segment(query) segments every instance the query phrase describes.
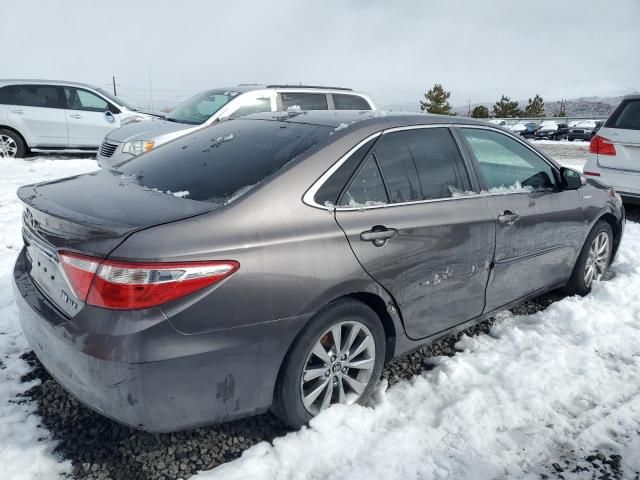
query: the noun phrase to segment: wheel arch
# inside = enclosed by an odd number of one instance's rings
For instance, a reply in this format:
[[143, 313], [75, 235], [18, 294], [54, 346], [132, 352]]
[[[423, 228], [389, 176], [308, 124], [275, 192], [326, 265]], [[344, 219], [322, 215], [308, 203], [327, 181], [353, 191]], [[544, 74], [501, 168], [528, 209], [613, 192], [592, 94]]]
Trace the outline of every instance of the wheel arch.
[[611, 262], [615, 257], [619, 247], [622, 235], [622, 225], [618, 220], [612, 213], [606, 212], [600, 216], [594, 224], [598, 221], [602, 220], [608, 223], [612, 229], [613, 235], [613, 249], [611, 257]]
[[7, 130], [12, 132], [19, 136], [23, 142], [25, 146], [25, 148], [28, 152], [29, 148], [30, 148], [25, 136], [20, 133], [16, 128], [4, 124], [0, 124], [0, 129], [3, 130]]

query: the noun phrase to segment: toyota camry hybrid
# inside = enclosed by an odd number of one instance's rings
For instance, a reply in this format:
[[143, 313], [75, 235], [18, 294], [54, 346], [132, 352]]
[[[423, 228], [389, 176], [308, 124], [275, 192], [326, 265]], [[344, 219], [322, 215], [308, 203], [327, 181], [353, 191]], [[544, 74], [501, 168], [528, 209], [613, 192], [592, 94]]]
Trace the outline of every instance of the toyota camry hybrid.
[[622, 239], [625, 216], [620, 198], [614, 190], [559, 165], [524, 140], [495, 125], [458, 117], [350, 111], [300, 112], [254, 114], [200, 130], [107, 170], [21, 187], [24, 247], [15, 263], [14, 282], [23, 331], [39, 359], [60, 384], [87, 406], [126, 425], [154, 432], [176, 431], [272, 410], [290, 426], [298, 427], [332, 404], [364, 403], [377, 381], [385, 362], [548, 290], [564, 287], [570, 293], [586, 295], [595, 281], [603, 279]]

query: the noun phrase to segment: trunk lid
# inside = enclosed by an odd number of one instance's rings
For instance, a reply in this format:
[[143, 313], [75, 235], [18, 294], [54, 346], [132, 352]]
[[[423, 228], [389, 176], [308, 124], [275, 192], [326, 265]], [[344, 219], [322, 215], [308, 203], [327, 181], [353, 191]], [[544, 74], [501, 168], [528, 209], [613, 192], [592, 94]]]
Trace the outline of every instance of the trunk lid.
[[68, 250], [104, 258], [132, 233], [139, 230], [205, 213], [216, 207], [211, 203], [195, 201], [146, 188], [136, 183], [130, 178], [109, 171], [100, 171], [69, 178], [21, 187], [17, 193], [24, 205], [22, 230], [27, 259], [27, 267], [31, 277], [45, 295], [71, 317], [81, 309], [83, 302], [75, 296], [67, 281], [58, 257], [58, 250]]

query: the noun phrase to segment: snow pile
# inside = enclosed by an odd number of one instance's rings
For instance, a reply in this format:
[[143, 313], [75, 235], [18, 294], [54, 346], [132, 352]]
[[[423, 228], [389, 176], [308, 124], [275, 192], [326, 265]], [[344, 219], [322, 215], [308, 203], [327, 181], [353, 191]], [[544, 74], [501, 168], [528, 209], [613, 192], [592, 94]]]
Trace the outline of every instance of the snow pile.
[[[500, 315], [490, 334], [460, 341], [457, 346], [462, 352], [454, 357], [439, 357], [436, 369], [386, 390], [379, 388], [372, 407], [352, 406], [334, 406], [312, 421], [309, 427], [274, 440], [273, 445], [262, 443], [246, 451], [240, 459], [199, 475], [199, 479], [219, 479], [230, 480], [288, 478], [323, 479], [383, 478], [388, 479], [421, 478], [537, 478], [563, 454], [587, 454], [595, 449], [620, 451], [630, 477], [640, 461], [640, 366], [640, 273], [640, 225], [629, 223], [619, 256], [613, 267], [614, 279], [595, 285], [592, 294], [584, 298], [573, 297], [558, 301], [542, 312], [527, 316]], [[578, 478], [578, 474], [565, 473], [563, 478]]]
[[47, 431], [39, 427], [40, 419], [33, 414], [35, 406], [29, 403], [16, 404], [17, 396], [31, 387], [34, 383], [20, 383], [20, 378], [31, 369], [18, 357], [29, 348], [21, 332], [12, 290], [12, 271], [15, 258], [22, 245], [21, 224], [22, 206], [15, 194], [17, 186], [87, 172], [98, 168], [94, 160], [16, 160], [2, 159], [2, 174], [0, 178], [0, 479], [6, 479], [59, 478], [60, 474], [70, 471], [71, 466], [69, 462], [60, 463], [51, 453], [55, 445]]
[[515, 184], [508, 186], [493, 187], [488, 190], [482, 190], [478, 193], [471, 191], [463, 191], [453, 186], [448, 186], [449, 190], [454, 198], [463, 197], [493, 195], [500, 194], [523, 193], [531, 193], [535, 190], [530, 186], [522, 186], [518, 180]]

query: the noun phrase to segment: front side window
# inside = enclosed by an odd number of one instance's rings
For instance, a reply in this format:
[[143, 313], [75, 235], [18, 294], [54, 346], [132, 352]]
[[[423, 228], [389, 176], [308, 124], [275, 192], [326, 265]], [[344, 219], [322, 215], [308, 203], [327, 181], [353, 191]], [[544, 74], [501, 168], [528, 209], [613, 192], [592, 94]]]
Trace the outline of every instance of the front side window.
[[16, 105], [33, 107], [56, 108], [63, 108], [60, 87], [49, 85], [13, 85], [1, 88], [2, 95], [2, 99], [1, 103]]
[[195, 125], [204, 123], [216, 112], [229, 102], [238, 96], [240, 92], [221, 90], [212, 90], [200, 93], [180, 104], [165, 116], [165, 120], [180, 123], [191, 124]]
[[88, 91], [72, 87], [64, 87], [64, 90], [68, 109], [75, 110], [98, 112], [104, 112], [110, 109], [107, 101], [100, 97]]
[[334, 106], [336, 110], [371, 110], [371, 106], [369, 104], [365, 99], [361, 97], [356, 95], [344, 94], [335, 94], [334, 92], [333, 96]]
[[339, 204], [347, 207], [370, 206], [387, 204], [389, 200], [386, 191], [377, 163], [374, 157], [370, 155], [356, 175], [352, 182], [341, 198]]
[[271, 106], [271, 98], [267, 96], [262, 96], [260, 97], [250, 97], [245, 101], [235, 110], [230, 114], [229, 118], [235, 118], [253, 113], [268, 112], [272, 111]]
[[477, 160], [487, 188], [490, 192], [507, 191], [549, 191], [555, 189], [555, 183], [553, 169], [549, 164], [531, 150], [519, 142], [501, 133], [489, 130], [470, 128], [462, 128], [461, 132], [467, 141]]
[[303, 93], [281, 93], [281, 96], [284, 110], [297, 107], [303, 110], [327, 110], [328, 106], [326, 96], [325, 94]]
[[384, 135], [374, 152], [379, 164], [389, 195], [391, 203], [397, 203], [448, 198], [458, 191], [465, 192], [471, 188], [463, 160], [451, 135], [447, 128], [426, 128], [395, 132]]

